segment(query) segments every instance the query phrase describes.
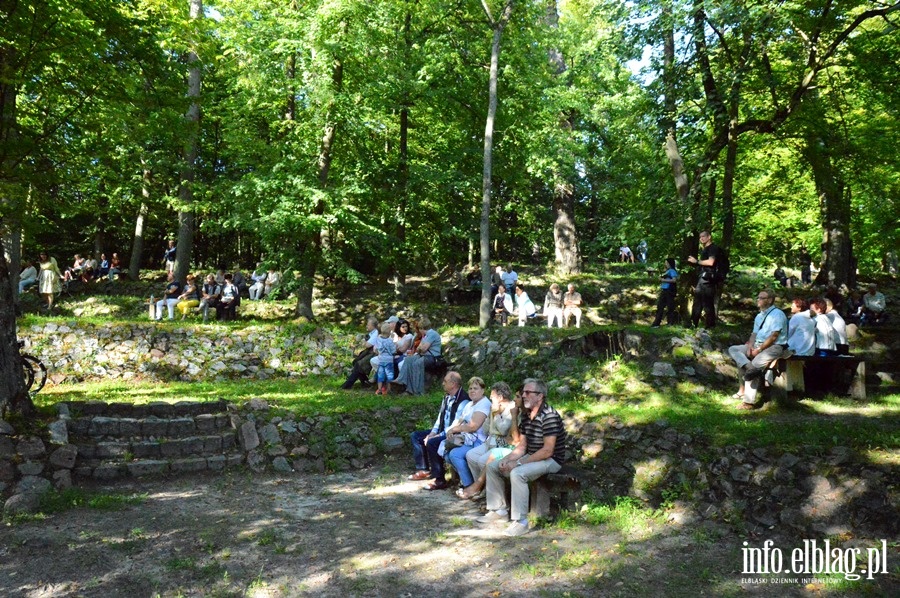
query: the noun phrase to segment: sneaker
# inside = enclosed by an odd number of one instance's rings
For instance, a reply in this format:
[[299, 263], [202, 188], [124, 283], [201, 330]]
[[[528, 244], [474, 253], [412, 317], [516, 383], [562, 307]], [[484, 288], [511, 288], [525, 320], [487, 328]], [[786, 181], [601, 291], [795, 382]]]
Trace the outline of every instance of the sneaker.
[[527, 534], [530, 530], [528, 526], [523, 524], [518, 521], [514, 521], [516, 522], [511, 523], [508, 528], [504, 532], [504, 536], [515, 537], [521, 536]]
[[488, 523], [494, 523], [500, 521], [507, 521], [508, 519], [507, 514], [502, 514], [496, 511], [488, 511], [485, 515], [475, 520], [479, 523], [487, 524]]

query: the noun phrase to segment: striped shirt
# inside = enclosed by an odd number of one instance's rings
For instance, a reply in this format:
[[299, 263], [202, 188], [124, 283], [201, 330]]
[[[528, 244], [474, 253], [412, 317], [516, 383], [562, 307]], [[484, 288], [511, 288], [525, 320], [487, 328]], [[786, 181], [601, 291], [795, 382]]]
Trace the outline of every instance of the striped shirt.
[[534, 419], [530, 419], [530, 411], [524, 414], [521, 424], [521, 431], [526, 439], [526, 453], [530, 455], [543, 448], [545, 437], [557, 437], [552, 458], [561, 466], [565, 460], [565, 448], [567, 436], [562, 420], [558, 412], [545, 402]]

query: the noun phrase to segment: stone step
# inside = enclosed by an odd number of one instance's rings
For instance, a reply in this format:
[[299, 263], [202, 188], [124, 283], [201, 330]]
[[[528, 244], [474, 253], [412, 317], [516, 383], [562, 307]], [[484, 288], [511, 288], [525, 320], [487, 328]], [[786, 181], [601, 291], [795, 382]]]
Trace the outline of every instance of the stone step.
[[192, 456], [208, 456], [230, 451], [237, 447], [237, 435], [233, 432], [226, 433], [178, 438], [166, 438], [158, 440], [114, 441], [104, 441], [93, 443], [74, 443], [78, 450], [78, 460], [102, 459], [118, 459], [127, 457], [143, 459], [148, 458], [172, 458]]
[[68, 433], [74, 439], [129, 438], [181, 438], [231, 429], [230, 415], [222, 413], [209, 413], [190, 416], [181, 416], [164, 418], [152, 415], [142, 418], [99, 416], [86, 416], [65, 420]]
[[63, 402], [57, 404], [57, 408], [60, 414], [68, 415], [74, 418], [98, 416], [133, 418], [139, 419], [151, 416], [162, 418], [197, 416], [205, 414], [216, 414], [227, 413], [229, 402], [222, 400], [208, 402], [184, 401], [174, 403], [162, 402], [154, 402], [146, 404], [134, 405], [126, 403], [108, 403], [100, 401], [92, 401], [71, 403]]
[[138, 477], [154, 475], [173, 474], [207, 471], [220, 471], [228, 467], [240, 466], [244, 460], [243, 454], [238, 452], [231, 452], [223, 454], [200, 457], [196, 456], [176, 459], [137, 459], [126, 462], [115, 461], [89, 460], [85, 463], [77, 465], [74, 470], [75, 478], [101, 480], [114, 480], [129, 477]]

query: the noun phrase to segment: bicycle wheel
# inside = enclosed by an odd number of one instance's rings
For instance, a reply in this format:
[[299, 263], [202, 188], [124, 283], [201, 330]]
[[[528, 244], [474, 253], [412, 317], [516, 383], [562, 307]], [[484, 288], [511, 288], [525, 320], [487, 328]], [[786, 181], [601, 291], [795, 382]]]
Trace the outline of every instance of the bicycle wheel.
[[46, 383], [47, 375], [47, 370], [44, 364], [38, 358], [23, 353], [22, 358], [26, 371], [30, 371], [33, 383], [29, 385], [29, 389], [32, 394], [39, 392]]
[[23, 359], [23, 375], [26, 391], [29, 392], [34, 382], [34, 373], [29, 363]]

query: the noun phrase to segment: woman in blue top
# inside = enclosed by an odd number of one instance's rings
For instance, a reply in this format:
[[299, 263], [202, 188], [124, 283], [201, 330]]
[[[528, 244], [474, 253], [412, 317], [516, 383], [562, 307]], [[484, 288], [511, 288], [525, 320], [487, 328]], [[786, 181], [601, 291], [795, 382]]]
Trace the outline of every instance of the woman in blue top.
[[665, 310], [667, 313], [667, 325], [673, 325], [677, 323], [676, 305], [677, 279], [678, 274], [675, 268], [675, 259], [670, 257], [666, 259], [667, 270], [661, 277], [661, 289], [658, 301], [656, 317], [651, 327], [659, 327]]

